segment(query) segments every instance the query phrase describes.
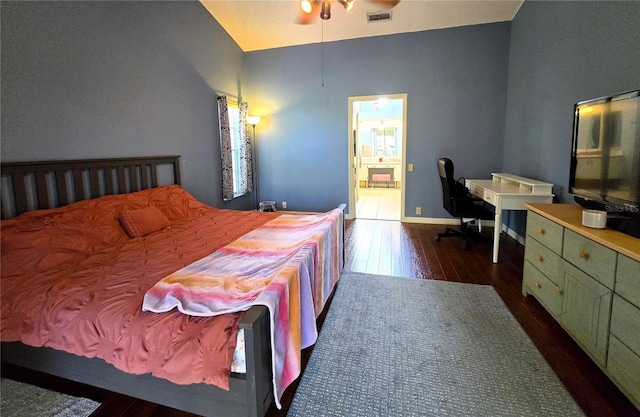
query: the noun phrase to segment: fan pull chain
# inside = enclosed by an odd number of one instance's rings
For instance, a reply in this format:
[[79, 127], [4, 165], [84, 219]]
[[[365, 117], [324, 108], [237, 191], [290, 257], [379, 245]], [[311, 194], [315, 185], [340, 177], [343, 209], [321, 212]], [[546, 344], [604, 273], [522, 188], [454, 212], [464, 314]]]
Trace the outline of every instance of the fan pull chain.
[[324, 79], [324, 20], [321, 20], [321, 86], [323, 87], [325, 86]]

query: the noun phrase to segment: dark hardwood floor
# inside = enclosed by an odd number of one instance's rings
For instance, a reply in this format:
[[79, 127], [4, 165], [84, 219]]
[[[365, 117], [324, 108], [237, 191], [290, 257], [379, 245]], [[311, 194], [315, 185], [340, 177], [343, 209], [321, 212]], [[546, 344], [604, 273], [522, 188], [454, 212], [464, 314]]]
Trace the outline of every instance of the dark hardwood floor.
[[[376, 274], [492, 285], [586, 415], [591, 417], [640, 416], [640, 413], [566, 333], [532, 297], [524, 297], [521, 292], [524, 247], [505, 234], [501, 236], [499, 264], [491, 263], [491, 229], [485, 230], [487, 239], [477, 242], [467, 251], [462, 250], [461, 239], [453, 238], [435, 242], [435, 236], [445, 228], [441, 226], [358, 219], [347, 221], [345, 234], [346, 270]], [[184, 417], [193, 415], [113, 393], [10, 366], [3, 365], [2, 372], [3, 376], [61, 390], [73, 395], [83, 395], [102, 402], [101, 407], [93, 413], [93, 417], [143, 416], [154, 417]], [[284, 417], [296, 389], [294, 385], [285, 392], [282, 411], [271, 406], [267, 417]], [[310, 347], [304, 353], [305, 363], [311, 353]]]

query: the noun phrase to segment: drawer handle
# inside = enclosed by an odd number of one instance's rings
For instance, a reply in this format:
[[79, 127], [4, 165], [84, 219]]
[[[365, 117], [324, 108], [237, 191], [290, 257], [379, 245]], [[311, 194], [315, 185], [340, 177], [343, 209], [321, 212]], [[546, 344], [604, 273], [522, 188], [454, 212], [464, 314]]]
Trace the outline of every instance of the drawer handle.
[[586, 259], [589, 258], [589, 254], [583, 250], [581, 250], [579, 254], [580, 258]]
[[556, 293], [561, 294], [562, 294], [563, 291], [562, 288], [561, 288], [557, 286], [556, 287], [555, 289]]
[[537, 260], [541, 262], [543, 261], [543, 257], [542, 255], [538, 255], [537, 258]]
[[541, 283], [537, 281], [536, 282], [535, 280], [534, 285], [536, 288], [541, 288]]
[[538, 229], [538, 233], [543, 234], [545, 233], [545, 229], [541, 227]]

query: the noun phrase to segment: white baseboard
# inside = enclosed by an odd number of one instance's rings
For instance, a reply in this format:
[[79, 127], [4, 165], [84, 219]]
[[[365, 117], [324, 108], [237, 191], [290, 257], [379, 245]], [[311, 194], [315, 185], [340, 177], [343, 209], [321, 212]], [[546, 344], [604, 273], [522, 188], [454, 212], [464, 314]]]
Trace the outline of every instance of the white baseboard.
[[[455, 219], [443, 218], [436, 218], [414, 217], [406, 217], [401, 221], [409, 223], [431, 224], [440, 225], [459, 225], [459, 220]], [[502, 232], [506, 233], [515, 240], [519, 243], [524, 246], [525, 244], [525, 238], [517, 233], [512, 229], [503, 224], [502, 227]], [[495, 222], [491, 220], [482, 220], [482, 227], [494, 227]]]
[[[405, 217], [401, 222], [412, 223], [428, 224], [443, 225], [459, 225], [460, 223], [459, 219], [444, 218], [436, 218], [414, 217]], [[482, 220], [482, 227], [494, 227], [494, 221], [492, 220]]]
[[407, 223], [433, 224], [444, 225], [459, 225], [459, 221], [457, 219], [445, 218], [437, 218], [415, 217], [405, 217], [400, 221]]
[[[416, 217], [404, 217], [401, 221], [405, 223], [430, 224], [437, 225], [453, 225], [455, 226], [460, 224], [459, 220], [455, 219], [447, 218], [438, 218]], [[514, 239], [519, 243], [524, 246], [525, 244], [525, 238], [517, 233], [512, 229], [503, 224], [502, 227], [502, 232], [504, 232]], [[494, 227], [494, 220], [482, 220], [482, 227]]]
[[507, 226], [503, 224], [502, 227], [502, 231], [506, 233], [511, 237], [513, 238], [519, 243], [524, 246], [525, 244], [525, 237], [522, 236], [518, 234], [512, 229], [508, 228]]

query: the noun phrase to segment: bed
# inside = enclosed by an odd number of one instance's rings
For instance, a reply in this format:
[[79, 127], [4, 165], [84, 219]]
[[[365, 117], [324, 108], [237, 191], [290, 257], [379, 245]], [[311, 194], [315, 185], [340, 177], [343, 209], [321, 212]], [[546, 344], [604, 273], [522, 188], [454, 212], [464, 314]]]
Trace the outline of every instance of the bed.
[[[243, 312], [216, 315], [181, 314], [173, 305], [163, 313], [142, 312], [140, 304], [164, 280], [204, 259], [228, 251], [240, 242], [245, 243], [268, 227], [280, 229], [285, 222], [303, 220], [278, 213], [242, 212], [213, 209], [197, 201], [180, 187], [179, 156], [162, 157], [11, 163], [2, 164], [3, 270], [2, 361], [44, 372], [193, 413], [208, 416], [262, 416], [285, 387], [277, 386], [282, 376], [275, 358], [283, 352], [271, 308], [251, 304]], [[343, 263], [343, 216], [334, 214], [336, 249], [327, 253], [316, 266], [330, 265], [339, 272]], [[330, 282], [314, 297], [310, 311], [318, 316], [336, 283]], [[154, 212], [142, 222], [123, 217], [124, 213], [148, 215], [150, 208]], [[244, 360], [244, 369], [235, 369], [238, 351]], [[302, 335], [297, 347], [307, 346], [312, 338]], [[294, 325], [296, 308], [287, 311]], [[287, 350], [286, 360], [295, 362], [294, 355]], [[155, 333], [155, 329], [171, 328], [169, 333]]]

